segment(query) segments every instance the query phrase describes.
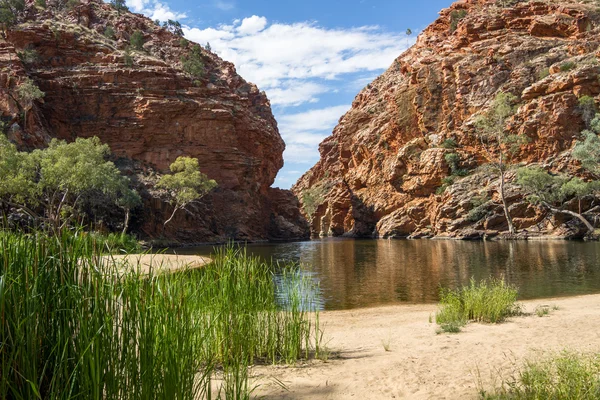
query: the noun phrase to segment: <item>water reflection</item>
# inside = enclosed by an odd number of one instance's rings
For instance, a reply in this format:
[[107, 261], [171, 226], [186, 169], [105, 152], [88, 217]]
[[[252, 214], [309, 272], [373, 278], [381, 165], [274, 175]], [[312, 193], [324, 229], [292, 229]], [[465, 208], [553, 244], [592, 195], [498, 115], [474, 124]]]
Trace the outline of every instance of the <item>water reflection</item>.
[[[289, 260], [299, 262], [307, 266], [309, 273], [320, 282], [321, 301], [327, 309], [347, 309], [402, 302], [407, 303], [429, 303], [437, 301], [440, 287], [455, 287], [468, 283], [470, 278], [480, 279], [505, 276], [509, 282], [519, 286], [521, 299], [593, 293], [600, 293], [600, 266], [597, 260], [600, 252], [600, 243], [552, 241], [544, 242], [475, 242], [423, 240], [409, 241], [324, 239], [309, 242], [248, 245], [249, 252], [269, 260]], [[177, 250], [189, 254], [209, 255], [211, 247]]]

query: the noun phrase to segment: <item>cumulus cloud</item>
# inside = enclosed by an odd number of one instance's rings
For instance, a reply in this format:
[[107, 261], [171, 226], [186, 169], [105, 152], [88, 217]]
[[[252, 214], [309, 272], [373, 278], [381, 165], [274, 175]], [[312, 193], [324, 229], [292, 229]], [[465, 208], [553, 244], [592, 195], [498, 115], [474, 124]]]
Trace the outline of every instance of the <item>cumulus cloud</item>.
[[141, 13], [146, 15], [153, 20], [167, 21], [168, 20], [179, 20], [184, 19], [188, 16], [186, 14], [173, 11], [167, 4], [154, 0], [127, 0], [126, 3], [131, 10], [137, 13]]
[[[290, 24], [276, 23], [269, 24], [266, 18], [255, 15], [241, 20], [235, 20], [232, 24], [204, 29], [184, 26], [184, 31], [187, 38], [199, 43], [210, 42], [212, 49], [225, 59], [234, 63], [243, 77], [254, 83], [267, 92], [275, 106], [289, 107], [318, 101], [318, 94], [327, 92], [325, 83], [340, 79], [345, 74], [381, 71], [389, 66], [395, 58], [405, 50], [410, 44], [405, 35], [400, 33], [388, 33], [375, 26], [341, 29], [329, 29], [310, 22], [303, 22]], [[293, 100], [286, 97], [294, 96]]]
[[348, 105], [341, 105], [320, 109], [316, 109], [298, 113], [290, 114], [285, 114], [279, 117], [279, 129], [283, 138], [286, 143], [286, 150], [284, 154], [284, 159], [288, 162], [303, 164], [313, 164], [318, 160], [319, 156], [317, 149], [319, 143], [329, 135], [339, 119], [351, 107]]

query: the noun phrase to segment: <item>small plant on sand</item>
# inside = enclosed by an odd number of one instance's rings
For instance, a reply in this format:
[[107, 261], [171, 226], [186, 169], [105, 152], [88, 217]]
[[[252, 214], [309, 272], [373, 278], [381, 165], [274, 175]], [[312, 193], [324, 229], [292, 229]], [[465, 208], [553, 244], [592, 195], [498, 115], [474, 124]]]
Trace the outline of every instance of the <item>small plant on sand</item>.
[[542, 317], [548, 315], [550, 312], [550, 307], [546, 305], [539, 305], [541, 306], [537, 306], [534, 312], [538, 317]]
[[520, 313], [520, 307], [516, 302], [518, 292], [516, 288], [506, 283], [504, 279], [490, 279], [478, 283], [472, 278], [469, 285], [456, 290], [443, 289], [441, 293], [440, 308], [436, 315], [436, 322], [444, 332], [460, 332], [460, 327], [471, 321], [491, 323], [498, 323], [503, 321], [508, 317]]
[[490, 393], [482, 389], [480, 398], [488, 400], [515, 399], [533, 400], [542, 399], [565, 400], [575, 399], [582, 400], [598, 399], [600, 394], [600, 354], [588, 355], [568, 352], [564, 352], [558, 355], [539, 361], [527, 361], [522, 370], [509, 380], [503, 381], [500, 387], [495, 389]]

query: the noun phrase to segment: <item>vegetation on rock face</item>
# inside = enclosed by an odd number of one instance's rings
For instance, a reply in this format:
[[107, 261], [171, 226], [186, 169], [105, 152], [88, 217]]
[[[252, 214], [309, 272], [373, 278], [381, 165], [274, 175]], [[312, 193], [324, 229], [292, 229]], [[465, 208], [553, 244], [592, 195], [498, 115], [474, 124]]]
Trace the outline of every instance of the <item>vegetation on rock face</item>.
[[476, 135], [480, 142], [487, 158], [490, 163], [491, 170], [499, 175], [499, 188], [498, 193], [501, 200], [508, 226], [509, 234], [515, 234], [516, 232], [510, 213], [505, 191], [506, 181], [506, 173], [512, 162], [512, 156], [518, 151], [519, 147], [527, 141], [526, 137], [507, 133], [506, 126], [508, 120], [514, 113], [514, 105], [517, 99], [514, 95], [502, 92], [497, 94], [489, 111], [476, 120]]
[[181, 61], [183, 70], [190, 75], [195, 78], [201, 78], [204, 74], [204, 64], [202, 60], [202, 51], [200, 45], [193, 45], [188, 55], [182, 56]]
[[27, 111], [33, 107], [33, 102], [42, 99], [45, 95], [34, 82], [30, 78], [26, 78], [17, 88], [16, 91], [20, 104], [24, 111], [24, 117], [25, 123], [27, 120]]
[[169, 166], [172, 174], [162, 176], [156, 185], [157, 189], [165, 190], [173, 209], [171, 216], [164, 222], [164, 227], [171, 221], [179, 210], [186, 210], [186, 207], [199, 200], [210, 191], [217, 187], [217, 182], [208, 178], [206, 175], [200, 172], [198, 160], [190, 157], [178, 157], [176, 161]]
[[25, 0], [0, 0], [0, 24], [4, 32], [9, 29], [17, 23], [17, 14], [25, 9]]
[[[582, 131], [582, 141], [578, 141], [572, 152], [573, 158], [581, 162], [582, 166], [594, 179], [585, 180], [565, 173], [552, 175], [540, 167], [529, 167], [521, 168], [518, 172], [518, 182], [529, 194], [528, 199], [531, 203], [540, 205], [555, 213], [563, 213], [576, 218], [586, 226], [588, 235], [592, 235], [595, 230], [594, 226], [583, 216], [582, 199], [595, 195], [600, 189], [600, 182], [598, 178], [600, 171], [600, 139], [598, 135], [600, 131], [600, 113], [588, 123], [591, 129]], [[570, 210], [567, 201], [571, 199], [577, 199], [577, 211]], [[592, 110], [593, 99], [579, 102]], [[583, 112], [584, 121], [587, 113]]]
[[322, 204], [324, 197], [326, 191], [324, 185], [319, 185], [305, 190], [302, 195], [302, 206], [306, 214], [311, 219], [318, 207], [318, 206]]
[[167, 29], [170, 32], [178, 36], [179, 36], [183, 37], [184, 35], [181, 24], [177, 21], [171, 20], [169, 18], [169, 20], [163, 23], [163, 28]]
[[467, 13], [467, 11], [462, 9], [460, 10], [453, 10], [450, 14], [450, 31], [452, 32], [456, 31], [459, 22], [466, 17]]
[[112, 7], [116, 10], [118, 11], [116, 12], [120, 15], [121, 12], [125, 12], [129, 11], [129, 9], [126, 4], [125, 0], [111, 0], [110, 3]]
[[506, 283], [504, 279], [484, 281], [478, 283], [472, 278], [470, 285], [456, 290], [445, 290], [441, 291], [440, 308], [435, 317], [436, 323], [440, 325], [442, 331], [451, 332], [456, 332], [469, 321], [492, 323], [498, 323], [503, 321], [508, 317], [520, 313], [520, 307], [516, 302], [518, 292], [516, 288]]
[[136, 30], [137, 31], [133, 32], [130, 38], [130, 44], [133, 49], [137, 50], [141, 50], [143, 49], [144, 41], [144, 35], [142, 31]]

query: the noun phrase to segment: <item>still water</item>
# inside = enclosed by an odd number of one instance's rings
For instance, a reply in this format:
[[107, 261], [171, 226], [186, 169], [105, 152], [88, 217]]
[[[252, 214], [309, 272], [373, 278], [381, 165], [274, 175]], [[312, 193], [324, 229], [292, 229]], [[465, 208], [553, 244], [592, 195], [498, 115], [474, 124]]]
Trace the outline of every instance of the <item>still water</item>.
[[[290, 260], [304, 264], [305, 273], [320, 283], [320, 302], [326, 310], [349, 309], [399, 303], [431, 303], [437, 301], [440, 288], [453, 288], [468, 283], [471, 277], [479, 280], [491, 277], [505, 277], [507, 281], [519, 287], [519, 299], [527, 299], [595, 293], [600, 293], [600, 242], [553, 241], [535, 242], [513, 241], [472, 242], [445, 240], [375, 240], [323, 239], [304, 242], [273, 244], [252, 244], [247, 246], [248, 252], [268, 260]], [[213, 247], [199, 247], [174, 250], [181, 254], [211, 255]]]

